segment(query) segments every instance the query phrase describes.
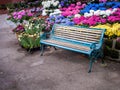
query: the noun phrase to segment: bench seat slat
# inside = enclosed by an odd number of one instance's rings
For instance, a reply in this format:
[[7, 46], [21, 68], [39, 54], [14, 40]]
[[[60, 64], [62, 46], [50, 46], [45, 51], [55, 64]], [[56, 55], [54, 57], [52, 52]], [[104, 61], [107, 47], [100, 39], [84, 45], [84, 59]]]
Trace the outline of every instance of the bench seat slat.
[[87, 52], [91, 49], [89, 47], [81, 45], [69, 43], [68, 42], [60, 41], [52, 39], [47, 39], [49, 40], [44, 40], [41, 42], [46, 42], [59, 45], [63, 46], [67, 46], [67, 47], [80, 50], [87, 51]]

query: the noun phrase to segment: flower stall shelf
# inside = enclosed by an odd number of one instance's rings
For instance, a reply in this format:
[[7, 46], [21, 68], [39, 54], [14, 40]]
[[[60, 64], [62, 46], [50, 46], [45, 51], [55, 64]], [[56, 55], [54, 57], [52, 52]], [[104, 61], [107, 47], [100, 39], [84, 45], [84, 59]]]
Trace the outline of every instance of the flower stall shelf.
[[119, 41], [116, 39], [105, 39], [104, 45], [105, 43], [104, 53], [106, 57], [107, 58], [111, 60], [118, 61], [120, 62], [120, 41]]

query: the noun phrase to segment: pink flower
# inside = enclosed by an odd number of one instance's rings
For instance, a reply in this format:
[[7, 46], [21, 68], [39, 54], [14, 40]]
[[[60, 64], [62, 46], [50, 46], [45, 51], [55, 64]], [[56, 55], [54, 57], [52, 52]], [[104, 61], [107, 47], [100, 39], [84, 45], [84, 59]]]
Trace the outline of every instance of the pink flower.
[[81, 8], [82, 7], [83, 9], [86, 5], [87, 4], [82, 4]]
[[22, 15], [18, 15], [17, 19], [21, 19], [22, 17]]
[[75, 7], [75, 4], [72, 4], [69, 6], [74, 7]]
[[26, 15], [31, 16], [32, 16], [34, 15], [30, 12]]
[[11, 15], [16, 16], [17, 14], [17, 12], [15, 12]]
[[81, 2], [79, 2], [75, 3], [79, 6], [81, 5]]
[[23, 10], [21, 13], [22, 16], [23, 14], [23, 16], [27, 13]]
[[101, 23], [103, 24], [106, 23], [106, 19], [101, 19]]
[[13, 16], [14, 19], [17, 19], [17, 16]]

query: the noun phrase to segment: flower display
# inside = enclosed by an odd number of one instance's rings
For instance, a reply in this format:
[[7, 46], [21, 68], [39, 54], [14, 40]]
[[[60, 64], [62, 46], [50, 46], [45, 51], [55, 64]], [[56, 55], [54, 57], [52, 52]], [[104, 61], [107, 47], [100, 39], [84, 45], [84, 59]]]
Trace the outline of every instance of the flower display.
[[23, 25], [18, 25], [15, 29], [11, 30], [16, 33], [21, 33], [25, 31], [25, 29]]
[[30, 12], [32, 11], [26, 10], [22, 10], [18, 12], [13, 12], [10, 16], [9, 20], [10, 20], [16, 23], [18, 22], [21, 23], [25, 20], [29, 20], [32, 16], [33, 18], [33, 13]]
[[86, 4], [81, 4], [81, 2], [77, 2], [76, 4], [70, 4], [70, 6], [66, 7], [68, 8], [64, 7], [59, 9], [63, 12], [61, 14], [66, 17], [69, 16], [76, 15], [74, 14], [79, 14], [80, 10], [84, 8]]
[[59, 5], [59, 1], [57, 0], [46, 0], [48, 1], [43, 1], [42, 4], [44, 10], [42, 11], [42, 15], [45, 16], [50, 14], [50, 16], [56, 14], [60, 14], [62, 12], [58, 9]]
[[105, 35], [109, 37], [110, 38], [120, 37], [120, 23], [109, 24], [107, 23], [107, 24], [100, 25], [102, 24], [100, 24], [96, 26], [91, 27], [94, 28], [105, 28], [106, 30]]
[[72, 17], [67, 17], [67, 18], [61, 15], [52, 15], [54, 16], [49, 16], [51, 17], [47, 18], [47, 22], [54, 24], [54, 23], [59, 24], [69, 25], [73, 25], [76, 24], [72, 21]]
[[[102, 11], [109, 9], [120, 8], [120, 2], [112, 1], [111, 2], [101, 3], [91, 3], [87, 5], [86, 6], [83, 10], [80, 11], [81, 14], [88, 13], [90, 13], [90, 10], [94, 10], [95, 11], [100, 10], [104, 10]], [[96, 12], [99, 13], [99, 12], [100, 11]]]
[[71, 4], [75, 3], [75, 0], [60, 0], [60, 3], [61, 7], [67, 7]]

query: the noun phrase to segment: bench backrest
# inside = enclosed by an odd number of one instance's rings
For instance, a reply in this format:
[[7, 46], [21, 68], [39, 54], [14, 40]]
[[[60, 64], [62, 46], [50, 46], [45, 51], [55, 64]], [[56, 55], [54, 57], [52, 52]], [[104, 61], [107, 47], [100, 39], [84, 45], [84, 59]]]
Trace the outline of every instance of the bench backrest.
[[98, 43], [102, 42], [103, 37], [105, 30], [104, 29], [100, 29], [88, 28], [84, 28], [76, 26], [68, 26], [55, 24], [53, 27], [52, 33], [54, 37], [64, 38], [69, 40], [73, 40], [85, 42], [90, 43], [94, 42]]

